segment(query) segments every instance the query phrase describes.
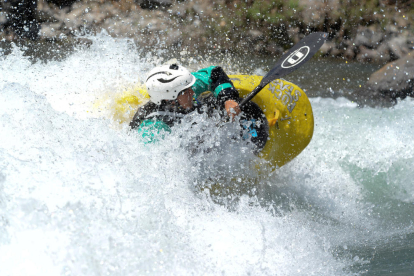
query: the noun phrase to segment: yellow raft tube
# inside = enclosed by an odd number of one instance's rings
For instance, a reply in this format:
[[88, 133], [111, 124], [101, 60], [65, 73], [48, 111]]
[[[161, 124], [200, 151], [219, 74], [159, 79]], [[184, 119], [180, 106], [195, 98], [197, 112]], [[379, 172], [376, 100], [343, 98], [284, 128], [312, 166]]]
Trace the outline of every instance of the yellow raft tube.
[[[269, 161], [272, 165], [280, 167], [286, 164], [302, 152], [310, 142], [312, 138], [314, 129], [314, 119], [311, 105], [307, 96], [304, 91], [294, 84], [285, 80], [276, 79], [263, 88], [252, 100], [254, 102], [259, 105], [268, 120], [269, 126], [269, 139], [260, 154], [261, 157]], [[238, 90], [241, 98], [247, 96], [262, 80], [262, 76], [238, 75], [231, 75], [230, 77], [234, 85]]]
[[[294, 84], [285, 80], [278, 79], [273, 81], [266, 86], [252, 99], [263, 111], [269, 123], [269, 138], [264, 148], [260, 153], [260, 157], [270, 162], [273, 167], [281, 167], [293, 159], [303, 151], [310, 142], [312, 138], [314, 129], [314, 119], [311, 105], [307, 96], [304, 91]], [[129, 122], [132, 118], [138, 107], [148, 100], [148, 95], [144, 87], [141, 86], [133, 91], [126, 91], [116, 97], [114, 104], [111, 108], [114, 112], [113, 119], [119, 122]], [[246, 75], [229, 75], [234, 85], [239, 92], [241, 97], [247, 96], [262, 80], [262, 76]]]

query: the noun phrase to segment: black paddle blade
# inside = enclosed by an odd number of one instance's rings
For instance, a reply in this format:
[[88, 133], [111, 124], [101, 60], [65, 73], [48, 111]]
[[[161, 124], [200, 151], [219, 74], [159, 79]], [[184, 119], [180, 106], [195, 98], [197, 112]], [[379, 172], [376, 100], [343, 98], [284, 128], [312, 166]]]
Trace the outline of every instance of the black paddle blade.
[[261, 87], [266, 85], [275, 79], [280, 78], [291, 73], [296, 70], [308, 61], [317, 52], [327, 39], [328, 34], [323, 32], [317, 32], [309, 35], [304, 38], [293, 47], [279, 59], [274, 68], [269, 71], [263, 78], [261, 82]]
[[328, 37], [328, 34], [323, 32], [317, 32], [309, 35], [304, 38], [293, 47], [286, 52], [278, 61], [274, 67], [264, 76], [260, 84], [245, 98], [239, 103], [239, 106], [243, 106], [247, 102], [249, 101], [267, 85], [267, 84], [276, 79], [287, 75], [296, 70], [308, 61], [320, 48], [324, 43]]

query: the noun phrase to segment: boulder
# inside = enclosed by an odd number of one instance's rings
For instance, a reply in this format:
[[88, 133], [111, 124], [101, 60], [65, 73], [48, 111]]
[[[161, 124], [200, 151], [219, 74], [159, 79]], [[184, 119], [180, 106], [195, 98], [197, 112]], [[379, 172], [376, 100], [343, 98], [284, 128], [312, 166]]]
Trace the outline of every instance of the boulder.
[[374, 49], [370, 49], [364, 46], [360, 46], [359, 48], [359, 52], [356, 58], [359, 62], [364, 62], [362, 63], [369, 62], [377, 62], [377, 63], [382, 61], [382, 57], [380, 52], [379, 51]]
[[414, 90], [414, 50], [403, 57], [393, 62], [387, 64], [370, 76], [369, 81], [365, 83], [362, 87], [353, 92], [348, 95], [348, 98], [357, 102], [361, 106], [369, 106], [388, 107], [394, 105], [397, 101], [398, 98], [403, 99], [409, 96], [413, 97], [414, 95], [413, 88]]
[[393, 59], [391, 59], [390, 51], [389, 47], [387, 43], [383, 43], [376, 49], [380, 55], [380, 61], [386, 63]]
[[335, 43], [329, 41], [325, 42], [322, 46], [321, 45], [320, 52], [323, 53], [321, 54], [326, 56], [329, 55], [332, 50], [332, 49], [336, 47]]
[[283, 47], [282, 47], [275, 42], [271, 41], [270, 40], [267, 44], [265, 51], [269, 54], [274, 56], [275, 55], [279, 55], [283, 54], [284, 50]]
[[367, 27], [359, 26], [357, 30], [357, 33], [354, 42], [357, 47], [362, 46], [372, 49], [372, 48], [376, 48], [381, 44], [379, 43], [383, 40], [384, 36], [383, 32], [372, 27]]
[[196, 16], [202, 20], [205, 20], [211, 17], [211, 15], [213, 12], [213, 7], [209, 1], [206, 1], [196, 0], [194, 1], [188, 2], [187, 7], [189, 10], [193, 10], [195, 12]]
[[307, 26], [317, 26], [324, 27], [325, 21], [329, 18], [333, 11], [337, 11], [339, 6], [340, 0], [327, 0], [323, 1], [317, 0], [298, 0], [298, 7], [301, 12], [301, 19], [303, 24]]
[[347, 47], [343, 54], [343, 55], [346, 59], [351, 60], [355, 58], [355, 47], [351, 46], [350, 46], [348, 47]]
[[395, 37], [388, 41], [387, 45], [388, 45], [391, 56], [391, 58], [396, 59], [402, 58], [404, 56], [409, 52], [408, 44], [407, 43], [407, 39], [404, 37]]
[[255, 41], [258, 40], [263, 39], [263, 32], [260, 31], [255, 29], [253, 29], [248, 31], [248, 36], [250, 36], [251, 40]]

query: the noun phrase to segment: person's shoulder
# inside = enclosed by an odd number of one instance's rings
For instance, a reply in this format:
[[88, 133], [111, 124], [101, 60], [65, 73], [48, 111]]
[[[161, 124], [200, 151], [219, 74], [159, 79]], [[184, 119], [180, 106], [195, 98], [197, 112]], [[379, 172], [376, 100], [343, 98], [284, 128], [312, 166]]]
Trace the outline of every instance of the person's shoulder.
[[150, 101], [147, 102], [147, 103], [139, 107], [132, 120], [130, 123], [130, 127], [133, 129], [139, 127], [140, 125], [147, 115], [156, 110], [157, 107], [158, 106]]
[[158, 108], [159, 106], [154, 103], [150, 101], [149, 101], [143, 105], [138, 109], [141, 110], [150, 110]]
[[147, 103], [138, 108], [137, 113], [140, 116], [146, 116], [146, 115], [159, 109], [159, 106], [154, 103], [150, 101], [147, 102]]
[[193, 72], [196, 73], [208, 73], [210, 72], [215, 68], [220, 66], [214, 65], [207, 67], [197, 70], [199, 71]]

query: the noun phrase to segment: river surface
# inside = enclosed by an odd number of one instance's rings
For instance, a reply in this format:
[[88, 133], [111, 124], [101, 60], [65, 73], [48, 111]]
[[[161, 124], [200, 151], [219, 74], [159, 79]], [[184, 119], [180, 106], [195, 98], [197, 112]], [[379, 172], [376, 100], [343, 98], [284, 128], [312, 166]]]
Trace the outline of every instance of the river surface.
[[[97, 110], [96, 102], [111, 101], [114, 95], [141, 83], [148, 70], [174, 56], [194, 70], [214, 64], [222, 65], [228, 73], [265, 74], [276, 60], [272, 58], [233, 57], [211, 53], [209, 57], [181, 52], [143, 53], [129, 40], [114, 39], [102, 34], [89, 37], [92, 41], [91, 46], [75, 48], [58, 60], [36, 61], [15, 46], [0, 55], [0, 275], [368, 275], [411, 275], [414, 270], [414, 144], [414, 100], [407, 99], [388, 109], [360, 108], [340, 95], [363, 83], [380, 66], [347, 63], [343, 60], [312, 60], [302, 68], [285, 78], [299, 85], [310, 96], [315, 118], [315, 131], [311, 143], [296, 159], [273, 172], [257, 169], [258, 158], [250, 153], [243, 141], [230, 141], [222, 151], [202, 152], [189, 152], [196, 133], [189, 122], [175, 128], [162, 144], [145, 145], [137, 134], [129, 132], [126, 124], [119, 124], [111, 119], [110, 110]], [[205, 143], [216, 145], [217, 141], [226, 142], [223, 131], [201, 116], [193, 118], [210, 131]]]

